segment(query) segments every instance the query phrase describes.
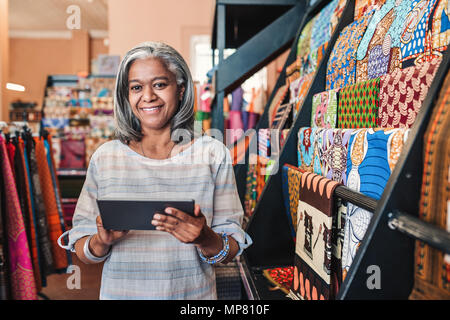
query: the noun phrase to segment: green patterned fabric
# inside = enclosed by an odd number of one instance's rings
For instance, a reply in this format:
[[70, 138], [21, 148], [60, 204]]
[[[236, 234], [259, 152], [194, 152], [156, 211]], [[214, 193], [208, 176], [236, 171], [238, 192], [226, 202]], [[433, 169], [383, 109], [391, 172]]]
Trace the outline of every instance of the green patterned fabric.
[[380, 79], [379, 78], [362, 82], [343, 88], [339, 91], [338, 114], [338, 128], [372, 128], [377, 127], [379, 101]]
[[200, 121], [204, 120], [208, 120], [211, 116], [211, 113], [209, 112], [197, 111], [195, 114], [195, 120]]

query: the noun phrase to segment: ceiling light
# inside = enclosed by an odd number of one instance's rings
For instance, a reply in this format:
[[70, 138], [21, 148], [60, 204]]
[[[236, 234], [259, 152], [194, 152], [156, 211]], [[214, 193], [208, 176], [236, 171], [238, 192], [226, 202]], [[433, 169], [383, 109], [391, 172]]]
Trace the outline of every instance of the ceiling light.
[[25, 87], [21, 85], [12, 83], [8, 83], [7, 82], [6, 87], [8, 90], [24, 92], [25, 91]]

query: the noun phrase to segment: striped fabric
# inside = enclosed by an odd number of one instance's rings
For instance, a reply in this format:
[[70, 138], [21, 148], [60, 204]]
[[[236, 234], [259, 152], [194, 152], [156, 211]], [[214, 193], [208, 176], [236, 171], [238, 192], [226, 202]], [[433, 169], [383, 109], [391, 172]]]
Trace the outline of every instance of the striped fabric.
[[[97, 232], [95, 218], [99, 214], [96, 199], [169, 199], [174, 200], [193, 199], [199, 204], [208, 224], [215, 232], [225, 232], [238, 241], [240, 247], [239, 254], [252, 243], [251, 239], [241, 228], [243, 212], [237, 192], [230, 154], [224, 145], [211, 137], [204, 136], [197, 139], [189, 148], [169, 159], [159, 160], [145, 158], [117, 140], [104, 143], [93, 155], [87, 173], [86, 180], [77, 203], [73, 219], [73, 227], [69, 233], [69, 248], [73, 251], [73, 245], [80, 238]], [[170, 234], [160, 231], [142, 231], [132, 230], [120, 241], [113, 246], [111, 255], [104, 263], [100, 294], [100, 299], [217, 299], [214, 268], [201, 260], [194, 245], [182, 243]]]

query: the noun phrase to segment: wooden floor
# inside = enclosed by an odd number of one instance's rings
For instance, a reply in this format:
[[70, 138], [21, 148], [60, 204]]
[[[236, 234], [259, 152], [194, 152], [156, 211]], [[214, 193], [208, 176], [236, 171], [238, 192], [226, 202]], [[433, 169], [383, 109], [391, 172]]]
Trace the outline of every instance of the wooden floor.
[[[79, 266], [80, 282], [80, 287], [79, 289], [75, 287], [76, 283], [74, 279], [75, 277], [75, 273], [60, 274], [53, 274], [47, 277], [47, 286], [41, 290], [41, 299], [47, 298], [51, 300], [98, 300], [101, 280], [101, 276], [103, 265], [103, 263], [90, 265], [87, 265], [82, 262], [72, 252], [72, 265]], [[69, 289], [67, 283], [69, 279], [69, 285], [76, 288]]]

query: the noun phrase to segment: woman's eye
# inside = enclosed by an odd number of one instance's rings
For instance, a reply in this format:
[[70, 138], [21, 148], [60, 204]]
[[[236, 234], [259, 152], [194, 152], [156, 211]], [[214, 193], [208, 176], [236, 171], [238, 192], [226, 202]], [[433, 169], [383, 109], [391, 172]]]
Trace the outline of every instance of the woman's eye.
[[143, 87], [139, 85], [134, 85], [136, 86], [132, 86], [131, 89], [132, 91], [136, 91], [141, 89]]
[[156, 83], [154, 84], [155, 88], [160, 88], [158, 89], [164, 88], [168, 85], [167, 84], [163, 82], [159, 82], [161, 83]]

